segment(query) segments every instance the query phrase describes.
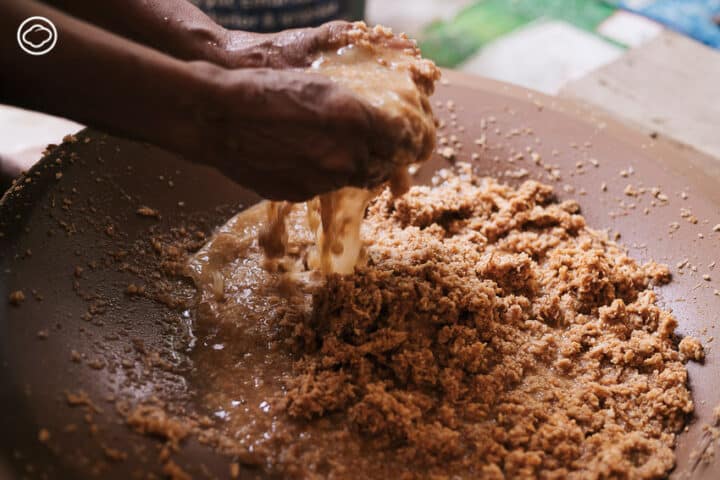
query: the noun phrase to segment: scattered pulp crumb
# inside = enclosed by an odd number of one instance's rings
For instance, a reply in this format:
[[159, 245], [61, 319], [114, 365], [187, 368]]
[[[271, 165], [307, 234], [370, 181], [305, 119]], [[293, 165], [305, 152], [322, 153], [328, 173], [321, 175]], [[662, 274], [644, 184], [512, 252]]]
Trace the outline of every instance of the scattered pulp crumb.
[[127, 415], [126, 420], [128, 424], [139, 433], [155, 435], [167, 440], [173, 444], [177, 444], [189, 434], [191, 425], [175, 418], [171, 418], [161, 406], [153, 405], [140, 405], [134, 409]]
[[679, 345], [679, 350], [682, 356], [687, 359], [698, 361], [702, 361], [704, 358], [704, 351], [701, 342], [697, 338], [693, 337], [684, 337], [681, 341]]
[[22, 290], [18, 290], [10, 293], [9, 298], [9, 302], [13, 305], [18, 306], [24, 302], [25, 298], [25, 296]]
[[151, 207], [145, 206], [140, 206], [136, 211], [137, 214], [141, 216], [149, 217], [160, 218], [160, 214], [158, 210], [150, 208]]
[[455, 157], [456, 153], [454, 148], [452, 147], [444, 147], [439, 150], [439, 154], [444, 158], [447, 160], [453, 160]]

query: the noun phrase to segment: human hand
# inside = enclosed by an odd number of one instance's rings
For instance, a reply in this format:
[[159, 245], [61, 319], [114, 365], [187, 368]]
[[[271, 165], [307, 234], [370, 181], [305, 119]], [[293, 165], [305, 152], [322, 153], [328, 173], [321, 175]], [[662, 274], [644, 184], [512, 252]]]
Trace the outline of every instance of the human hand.
[[[279, 69], [308, 67], [321, 52], [334, 50], [350, 43], [354, 24], [346, 21], [333, 21], [314, 28], [292, 29], [270, 34], [258, 34], [241, 31], [226, 31], [220, 35], [222, 39], [219, 43], [220, 53], [216, 50], [213, 55], [215, 62], [227, 68], [268, 68]], [[415, 43], [403, 36], [397, 35], [385, 40], [386, 45], [399, 49], [415, 47]]]
[[347, 33], [352, 27], [352, 23], [341, 21], [335, 21], [313, 28], [294, 29], [268, 34], [260, 34], [241, 31], [226, 30], [222, 35], [218, 46], [219, 50], [215, 50], [213, 61], [227, 68], [271, 68], [275, 69], [300, 68], [309, 66], [313, 58], [321, 51], [340, 47], [348, 43]]
[[390, 174], [387, 158], [392, 158], [399, 146], [409, 143], [406, 125], [385, 115], [326, 77], [289, 70], [254, 69], [236, 70], [213, 69], [207, 76], [212, 79], [212, 94], [205, 102], [192, 138], [178, 149], [187, 157], [213, 165], [230, 178], [254, 190], [266, 198], [299, 201], [348, 185], [373, 186], [387, 179]]

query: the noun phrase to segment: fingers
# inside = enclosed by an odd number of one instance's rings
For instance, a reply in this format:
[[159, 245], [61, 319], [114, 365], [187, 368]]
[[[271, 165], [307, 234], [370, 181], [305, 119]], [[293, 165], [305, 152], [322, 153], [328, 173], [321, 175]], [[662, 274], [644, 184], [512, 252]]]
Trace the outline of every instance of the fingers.
[[347, 33], [352, 27], [351, 23], [343, 21], [336, 21], [327, 23], [315, 28], [285, 30], [276, 35], [275, 44], [279, 49], [281, 58], [275, 59], [279, 63], [271, 65], [277, 67], [304, 67], [309, 66], [318, 54], [323, 51], [334, 49], [347, 44], [349, 40]]
[[410, 39], [404, 34], [393, 34], [387, 29], [376, 30], [354, 23], [339, 20], [326, 23], [318, 27], [313, 28], [293, 29], [285, 30], [272, 35], [271, 45], [260, 43], [266, 49], [273, 48], [277, 54], [267, 55], [261, 50], [252, 50], [252, 54], [257, 55], [259, 59], [251, 59], [253, 65], [262, 65], [272, 68], [297, 68], [309, 66], [319, 53], [339, 48], [353, 42], [364, 38], [370, 42], [390, 48], [399, 50], [410, 49], [417, 50], [416, 42]]

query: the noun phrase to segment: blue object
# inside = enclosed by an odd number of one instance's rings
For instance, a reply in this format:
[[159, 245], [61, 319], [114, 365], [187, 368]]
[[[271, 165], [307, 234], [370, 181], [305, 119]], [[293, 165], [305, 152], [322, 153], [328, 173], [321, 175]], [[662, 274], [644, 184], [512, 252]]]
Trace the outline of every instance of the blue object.
[[616, 3], [619, 7], [647, 17], [665, 25], [669, 28], [684, 34], [714, 48], [720, 49], [720, 25], [716, 22], [720, 22], [720, 0], [659, 0], [643, 2], [624, 0]]

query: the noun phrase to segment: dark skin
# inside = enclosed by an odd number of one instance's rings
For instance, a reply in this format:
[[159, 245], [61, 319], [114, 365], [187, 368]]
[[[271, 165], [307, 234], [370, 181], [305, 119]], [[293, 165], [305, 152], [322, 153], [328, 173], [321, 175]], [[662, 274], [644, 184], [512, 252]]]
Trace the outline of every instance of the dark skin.
[[[298, 201], [347, 185], [368, 186], [385, 178], [367, 179], [368, 164], [390, 158], [403, 140], [383, 114], [325, 77], [302, 73], [317, 52], [343, 45], [349, 24], [337, 21], [314, 29], [293, 30], [266, 35], [225, 30], [185, 0], [50, 0], [44, 4], [31, 0], [4, 0], [0, 20], [0, 69], [14, 75], [0, 80], [0, 102], [67, 117], [112, 133], [150, 142], [192, 160], [212, 165], [231, 178], [268, 198]], [[47, 17], [56, 25], [59, 39], [54, 49], [44, 56], [25, 55], [14, 40], [16, 29], [25, 18], [36, 15]]]
[[185, 0], [104, 0], [100, 2], [88, 0], [43, 0], [47, 4], [52, 5], [71, 15], [109, 31], [183, 60], [203, 60], [228, 68], [266, 68], [281, 69], [308, 66], [313, 55], [323, 50], [344, 45], [343, 34], [350, 26], [347, 22], [332, 22], [316, 28], [288, 30], [272, 34], [260, 34], [241, 31], [226, 30], [193, 5]]

